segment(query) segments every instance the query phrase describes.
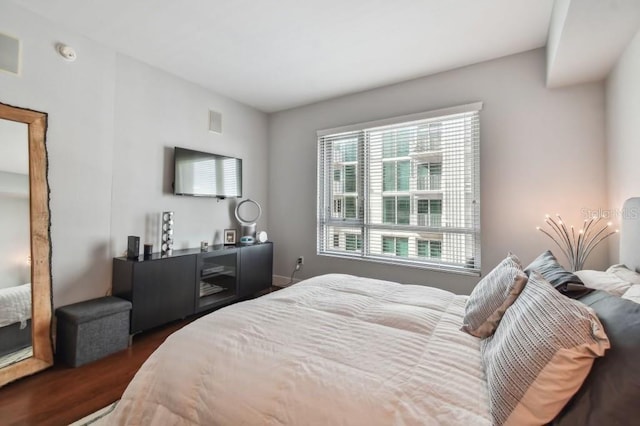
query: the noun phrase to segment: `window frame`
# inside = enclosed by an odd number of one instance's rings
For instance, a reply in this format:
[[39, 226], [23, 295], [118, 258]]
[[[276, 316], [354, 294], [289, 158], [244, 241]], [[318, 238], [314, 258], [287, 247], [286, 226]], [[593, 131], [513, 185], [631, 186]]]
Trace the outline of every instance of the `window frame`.
[[[481, 267], [480, 192], [480, 133], [479, 129], [482, 101], [471, 104], [335, 128], [318, 131], [318, 189], [317, 254], [322, 256], [345, 257], [359, 260], [393, 264], [476, 276], [480, 275]], [[470, 171], [471, 177], [457, 194], [464, 196], [464, 207], [459, 220], [463, 224], [457, 229], [442, 227], [442, 233], [460, 237], [455, 250], [473, 253], [464, 260], [425, 262], [417, 254], [417, 240], [429, 240], [416, 229], [417, 235], [409, 239], [409, 259], [399, 262], [387, 253], [383, 253], [382, 244], [377, 248], [381, 254], [371, 253], [373, 243], [370, 239], [387, 231], [396, 229], [401, 232], [409, 228], [415, 228], [419, 200], [430, 196], [411, 193], [407, 198], [411, 225], [398, 223], [398, 199], [406, 196], [405, 189], [398, 190], [399, 176], [399, 166], [415, 149], [412, 140], [442, 150], [451, 149], [444, 140], [445, 126], [449, 120], [456, 121], [459, 113], [463, 124], [454, 124], [466, 130], [471, 125], [470, 136], [462, 142], [454, 140], [455, 147], [462, 146], [471, 152], [468, 157], [473, 165], [464, 165], [465, 174]], [[332, 190], [326, 190], [333, 181], [332, 167], [326, 163], [327, 156], [332, 154], [324, 151], [327, 145], [339, 142], [343, 136], [345, 140], [357, 141], [356, 188], [356, 195], [355, 217], [332, 218], [324, 208], [333, 195]], [[370, 197], [377, 196], [364, 190], [370, 191], [369, 183], [371, 170], [368, 163], [368, 139], [372, 133], [385, 126], [394, 126], [396, 143], [395, 148], [382, 142], [379, 146], [382, 151], [382, 164], [393, 163], [395, 189], [384, 188], [380, 197], [382, 207], [387, 196], [394, 199], [395, 212], [394, 223], [388, 224], [382, 222], [378, 225], [370, 221]], [[333, 233], [351, 234], [353, 229], [359, 229], [359, 250], [334, 250], [326, 235]], [[442, 160], [421, 161], [428, 164], [427, 178], [438, 175], [441, 180], [446, 166]], [[416, 190], [419, 162], [412, 158], [408, 162], [409, 183], [412, 192]], [[403, 126], [412, 127], [411, 123], [428, 119], [428, 131], [424, 132], [418, 126], [416, 135], [402, 136]], [[384, 165], [378, 177], [381, 190], [385, 184]], [[440, 198], [440, 216], [447, 209]], [[440, 240], [439, 253], [441, 257], [444, 252], [444, 242]], [[467, 187], [468, 181], [472, 187], [470, 199]], [[425, 232], [436, 232], [430, 224]], [[341, 175], [342, 183], [346, 180], [344, 168]], [[439, 166], [438, 173], [433, 173], [433, 165]], [[346, 209], [346, 202], [342, 201], [343, 213]], [[448, 255], [448, 259], [460, 259], [461, 254], [453, 258]], [[429, 212], [433, 208], [429, 200]], [[429, 256], [433, 252], [429, 244]], [[409, 149], [404, 143], [411, 143]], [[379, 215], [384, 216], [384, 209]], [[402, 146], [397, 145], [402, 140]]]

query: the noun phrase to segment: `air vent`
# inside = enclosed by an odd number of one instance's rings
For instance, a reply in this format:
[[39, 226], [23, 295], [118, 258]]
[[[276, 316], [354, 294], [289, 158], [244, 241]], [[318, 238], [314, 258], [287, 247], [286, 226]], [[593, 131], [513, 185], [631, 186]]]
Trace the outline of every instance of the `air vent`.
[[220, 134], [222, 133], [222, 117], [221, 113], [211, 110], [209, 110], [209, 131], [214, 132]]
[[0, 33], [0, 70], [14, 74], [19, 74], [20, 68], [20, 40], [16, 38]]

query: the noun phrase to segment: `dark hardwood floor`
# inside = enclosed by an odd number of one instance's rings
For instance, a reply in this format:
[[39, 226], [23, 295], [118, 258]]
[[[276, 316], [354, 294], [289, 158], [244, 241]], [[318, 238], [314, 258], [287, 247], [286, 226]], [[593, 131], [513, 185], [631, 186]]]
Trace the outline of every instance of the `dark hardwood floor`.
[[129, 348], [92, 363], [74, 369], [58, 363], [51, 368], [35, 375], [24, 378], [0, 388], [0, 425], [67, 425], [119, 399], [130, 381], [143, 363], [156, 348], [171, 334], [193, 320], [191, 318], [134, 336], [133, 343]]

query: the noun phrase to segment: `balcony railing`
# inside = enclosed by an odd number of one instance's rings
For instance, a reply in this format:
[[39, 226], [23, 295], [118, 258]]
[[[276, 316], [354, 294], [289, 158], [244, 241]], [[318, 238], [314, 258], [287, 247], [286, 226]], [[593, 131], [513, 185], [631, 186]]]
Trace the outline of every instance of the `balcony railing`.
[[430, 140], [427, 138], [423, 139], [419, 139], [416, 141], [415, 152], [422, 152], [439, 151], [441, 148], [441, 140], [437, 139]]
[[422, 191], [426, 191], [441, 190], [441, 185], [442, 175], [430, 175], [428, 176], [419, 176], [417, 180], [417, 189]]
[[442, 227], [442, 214], [436, 214], [434, 213], [430, 214], [426, 214], [418, 214], [418, 226], [435, 227]]

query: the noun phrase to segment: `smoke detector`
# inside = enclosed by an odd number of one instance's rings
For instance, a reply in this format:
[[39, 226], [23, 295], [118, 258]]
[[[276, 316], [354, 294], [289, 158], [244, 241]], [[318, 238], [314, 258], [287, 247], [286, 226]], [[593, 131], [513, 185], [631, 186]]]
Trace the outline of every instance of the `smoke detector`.
[[77, 55], [75, 51], [72, 47], [71, 47], [67, 45], [60, 43], [56, 45], [56, 49], [61, 56], [66, 60], [70, 62], [76, 61]]

